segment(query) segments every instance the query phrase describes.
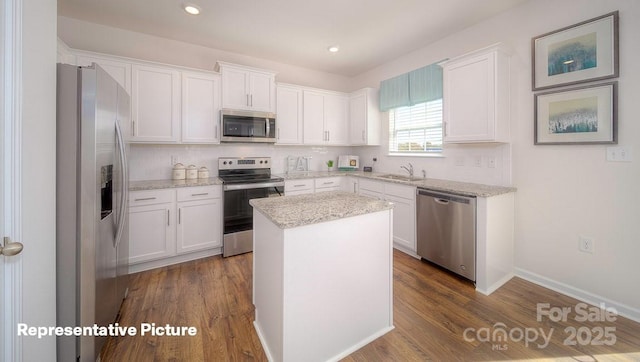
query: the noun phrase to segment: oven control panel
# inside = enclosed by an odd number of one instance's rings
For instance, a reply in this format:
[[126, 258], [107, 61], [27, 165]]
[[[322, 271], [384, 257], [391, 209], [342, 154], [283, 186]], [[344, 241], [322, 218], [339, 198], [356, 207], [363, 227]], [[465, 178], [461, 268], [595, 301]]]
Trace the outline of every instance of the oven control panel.
[[238, 158], [226, 157], [224, 158], [218, 158], [218, 169], [221, 170], [249, 169], [264, 168], [271, 168], [271, 157], [242, 157]]

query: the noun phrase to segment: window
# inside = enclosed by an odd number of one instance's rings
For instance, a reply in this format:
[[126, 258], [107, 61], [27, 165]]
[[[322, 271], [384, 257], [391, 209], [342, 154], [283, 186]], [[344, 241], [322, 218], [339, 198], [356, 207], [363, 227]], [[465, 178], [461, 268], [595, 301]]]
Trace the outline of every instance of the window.
[[410, 106], [394, 108], [389, 111], [389, 150], [390, 154], [418, 154], [441, 153], [443, 141], [442, 127], [443, 123], [442, 114], [442, 98]]

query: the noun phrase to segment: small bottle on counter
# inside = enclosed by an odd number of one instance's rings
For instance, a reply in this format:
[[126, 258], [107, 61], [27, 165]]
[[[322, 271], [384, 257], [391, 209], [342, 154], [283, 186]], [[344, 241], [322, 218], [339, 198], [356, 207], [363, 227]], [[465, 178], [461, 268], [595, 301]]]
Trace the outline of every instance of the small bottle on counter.
[[206, 168], [208, 167], [201, 167], [198, 171], [198, 178], [201, 179], [205, 179], [209, 178], [209, 170]]
[[196, 166], [194, 165], [189, 165], [186, 170], [186, 179], [189, 180], [197, 179], [198, 177], [198, 170]]
[[172, 179], [175, 180], [184, 180], [186, 177], [186, 171], [185, 166], [181, 163], [176, 163], [173, 168], [172, 171]]

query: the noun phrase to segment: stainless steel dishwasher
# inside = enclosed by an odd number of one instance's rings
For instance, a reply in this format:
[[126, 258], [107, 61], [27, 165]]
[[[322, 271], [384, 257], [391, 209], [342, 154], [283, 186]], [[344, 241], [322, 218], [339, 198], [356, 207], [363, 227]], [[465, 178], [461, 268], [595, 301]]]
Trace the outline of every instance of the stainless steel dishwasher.
[[476, 276], [476, 198], [418, 188], [416, 205], [417, 213], [417, 254], [421, 257], [475, 282]]

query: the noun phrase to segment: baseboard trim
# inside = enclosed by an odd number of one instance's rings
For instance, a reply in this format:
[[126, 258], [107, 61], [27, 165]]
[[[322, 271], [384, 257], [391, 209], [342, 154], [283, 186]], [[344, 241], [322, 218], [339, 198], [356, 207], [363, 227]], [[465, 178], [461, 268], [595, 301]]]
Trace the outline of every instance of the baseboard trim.
[[509, 273], [499, 280], [490, 286], [485, 290], [477, 287], [477, 284], [476, 287], [476, 291], [488, 296], [505, 284], [514, 277], [514, 273]]
[[618, 315], [640, 323], [640, 309], [634, 308], [629, 306], [609, 299], [583, 290], [566, 284], [520, 268], [515, 268], [515, 275], [521, 278], [531, 282], [582, 301], [593, 305], [598, 306], [603, 302], [608, 307], [616, 308], [615, 309]]
[[393, 244], [393, 248], [406, 254], [419, 260], [421, 260], [421, 257], [419, 256], [413, 251], [406, 248], [401, 245], [394, 242]]

